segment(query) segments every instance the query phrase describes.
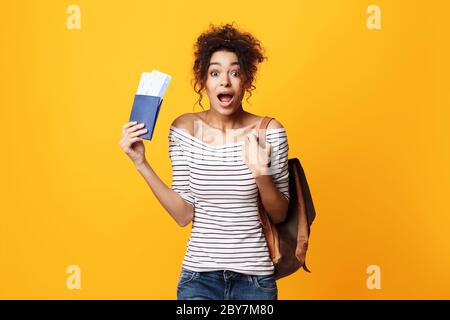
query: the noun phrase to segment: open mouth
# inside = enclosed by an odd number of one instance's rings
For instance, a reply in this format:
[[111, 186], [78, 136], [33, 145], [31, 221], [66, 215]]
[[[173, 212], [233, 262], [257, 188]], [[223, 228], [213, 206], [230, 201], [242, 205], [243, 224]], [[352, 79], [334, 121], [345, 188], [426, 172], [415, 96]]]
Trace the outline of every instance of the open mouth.
[[220, 103], [223, 107], [230, 105], [233, 100], [234, 96], [233, 94], [220, 94], [217, 96]]

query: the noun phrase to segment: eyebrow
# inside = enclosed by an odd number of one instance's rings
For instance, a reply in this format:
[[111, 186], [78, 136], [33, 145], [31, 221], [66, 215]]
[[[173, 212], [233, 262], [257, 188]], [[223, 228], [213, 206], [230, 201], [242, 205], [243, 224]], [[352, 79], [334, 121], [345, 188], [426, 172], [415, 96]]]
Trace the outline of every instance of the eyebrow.
[[[212, 62], [210, 63], [209, 63], [208, 67], [215, 64], [218, 65], [223, 66], [218, 62]], [[230, 64], [231, 66], [234, 65], [239, 65], [241, 64], [237, 61], [235, 61]]]

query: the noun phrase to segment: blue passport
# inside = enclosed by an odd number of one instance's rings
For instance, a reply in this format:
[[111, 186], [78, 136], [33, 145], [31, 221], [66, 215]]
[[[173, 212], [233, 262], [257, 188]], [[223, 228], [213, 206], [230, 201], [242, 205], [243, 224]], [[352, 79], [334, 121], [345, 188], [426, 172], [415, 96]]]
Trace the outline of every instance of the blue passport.
[[151, 140], [154, 132], [159, 112], [162, 102], [163, 98], [156, 96], [142, 95], [136, 94], [135, 96], [129, 121], [137, 121], [137, 123], [143, 123], [145, 124], [144, 128], [148, 129], [148, 131], [139, 137], [147, 140]]
[[172, 76], [170, 76], [154, 69], [151, 73], [145, 72], [142, 73], [137, 92], [135, 96], [129, 121], [137, 121], [137, 123], [145, 123], [144, 129], [145, 127], [148, 131], [144, 134], [139, 137], [150, 141], [152, 138], [165, 91], [166, 91]]

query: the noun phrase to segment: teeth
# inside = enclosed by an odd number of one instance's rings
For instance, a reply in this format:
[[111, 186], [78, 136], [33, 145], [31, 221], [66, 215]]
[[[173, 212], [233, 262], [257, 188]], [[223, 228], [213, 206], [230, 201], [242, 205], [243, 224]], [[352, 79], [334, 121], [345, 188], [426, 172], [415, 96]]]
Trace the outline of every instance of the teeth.
[[[219, 94], [219, 97], [218, 95], [219, 100], [223, 102], [227, 102], [231, 101], [232, 98], [233, 100], [233, 96], [229, 94]], [[223, 98], [226, 97], [225, 99]]]
[[[218, 97], [219, 100], [223, 102], [225, 101], [226, 102], [230, 101], [233, 97], [233, 95], [229, 94], [219, 94]], [[226, 100], [222, 100], [223, 97], [227, 97]]]

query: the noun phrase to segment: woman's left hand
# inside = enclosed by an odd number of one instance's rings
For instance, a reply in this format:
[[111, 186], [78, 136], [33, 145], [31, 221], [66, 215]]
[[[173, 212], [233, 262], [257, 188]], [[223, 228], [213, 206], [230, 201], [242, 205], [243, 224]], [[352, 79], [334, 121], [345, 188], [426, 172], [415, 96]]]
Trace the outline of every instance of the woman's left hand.
[[262, 175], [270, 175], [269, 171], [271, 151], [271, 145], [266, 140], [265, 146], [261, 146], [257, 139], [256, 134], [250, 133], [245, 139], [243, 144], [242, 157], [244, 162], [249, 168], [255, 178]]

